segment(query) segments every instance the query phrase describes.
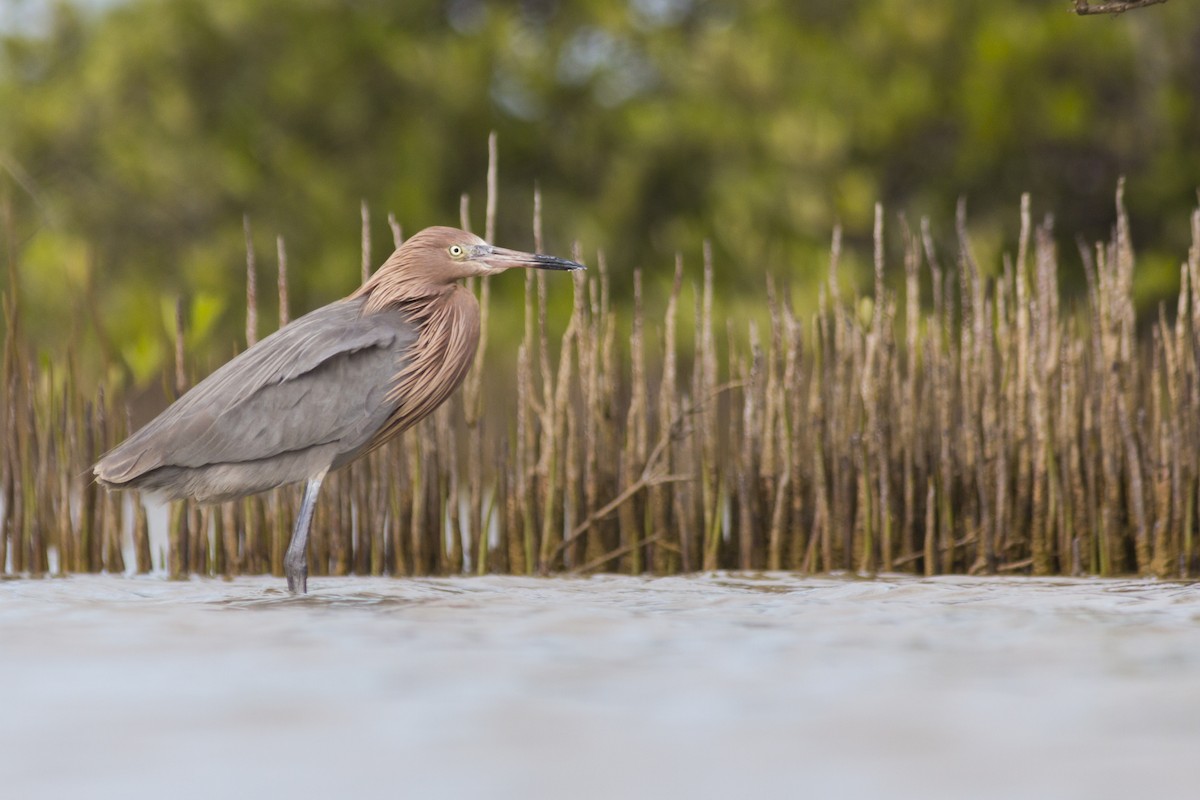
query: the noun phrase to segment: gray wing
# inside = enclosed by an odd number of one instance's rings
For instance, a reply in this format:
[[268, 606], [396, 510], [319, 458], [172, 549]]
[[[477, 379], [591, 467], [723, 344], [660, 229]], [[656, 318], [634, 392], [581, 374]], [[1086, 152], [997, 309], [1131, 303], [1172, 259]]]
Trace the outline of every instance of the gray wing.
[[394, 405], [386, 397], [417, 336], [417, 327], [398, 311], [362, 315], [363, 299], [339, 301], [299, 318], [222, 366], [96, 464], [95, 474], [103, 483], [139, 485], [138, 478], [158, 470], [174, 473], [220, 465], [256, 463], [259, 468], [269, 467], [271, 460], [316, 449], [335, 457], [361, 448], [388, 417]]

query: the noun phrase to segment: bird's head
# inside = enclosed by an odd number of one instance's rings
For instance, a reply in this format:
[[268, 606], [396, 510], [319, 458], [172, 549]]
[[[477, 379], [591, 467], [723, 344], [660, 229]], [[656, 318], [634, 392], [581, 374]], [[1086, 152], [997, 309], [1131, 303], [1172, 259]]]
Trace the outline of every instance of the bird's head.
[[420, 270], [428, 280], [447, 283], [474, 276], [492, 275], [511, 268], [533, 268], [553, 270], [581, 270], [585, 267], [577, 262], [552, 256], [512, 250], [491, 245], [476, 235], [451, 227], [431, 227], [422, 230], [404, 243], [393, 258], [408, 267]]
[[582, 270], [584, 266], [573, 261], [546, 255], [523, 252], [492, 246], [479, 237], [464, 231], [447, 227], [429, 227], [410, 237], [388, 259], [351, 297], [368, 296], [367, 310], [376, 311], [394, 304], [446, 294], [459, 280], [476, 276], [492, 275], [510, 268], [519, 267], [560, 270]]

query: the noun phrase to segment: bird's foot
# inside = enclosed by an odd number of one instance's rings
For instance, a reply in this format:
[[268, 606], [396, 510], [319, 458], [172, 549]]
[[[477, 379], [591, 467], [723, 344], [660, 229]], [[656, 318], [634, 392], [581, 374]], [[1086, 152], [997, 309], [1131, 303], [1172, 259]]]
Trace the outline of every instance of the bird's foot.
[[305, 558], [293, 558], [290, 552], [285, 558], [285, 572], [287, 579], [289, 591], [293, 594], [307, 594], [306, 580], [308, 571]]

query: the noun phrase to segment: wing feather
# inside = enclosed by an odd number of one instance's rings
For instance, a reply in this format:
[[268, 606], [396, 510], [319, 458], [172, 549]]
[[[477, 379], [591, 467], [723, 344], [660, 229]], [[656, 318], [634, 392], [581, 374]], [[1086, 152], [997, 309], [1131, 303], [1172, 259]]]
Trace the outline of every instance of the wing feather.
[[94, 472], [104, 483], [126, 484], [145, 474], [164, 467], [200, 468], [215, 464], [258, 461], [283, 453], [336, 444], [338, 453], [361, 447], [391, 414], [395, 403], [387, 398], [395, 377], [418, 334], [417, 326], [399, 310], [363, 314], [363, 299], [352, 299], [331, 304], [299, 318], [222, 366], [98, 462]]

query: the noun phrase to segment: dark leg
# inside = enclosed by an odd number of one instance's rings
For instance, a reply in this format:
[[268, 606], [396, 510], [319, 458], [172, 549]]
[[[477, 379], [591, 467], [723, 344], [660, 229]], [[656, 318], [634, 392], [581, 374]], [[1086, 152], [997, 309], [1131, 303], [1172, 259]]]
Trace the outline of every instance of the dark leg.
[[307, 544], [314, 508], [326, 470], [307, 481], [301, 508], [294, 527], [291, 541], [285, 556], [285, 573], [287, 577], [289, 591], [295, 594], [306, 594], [307, 564]]

